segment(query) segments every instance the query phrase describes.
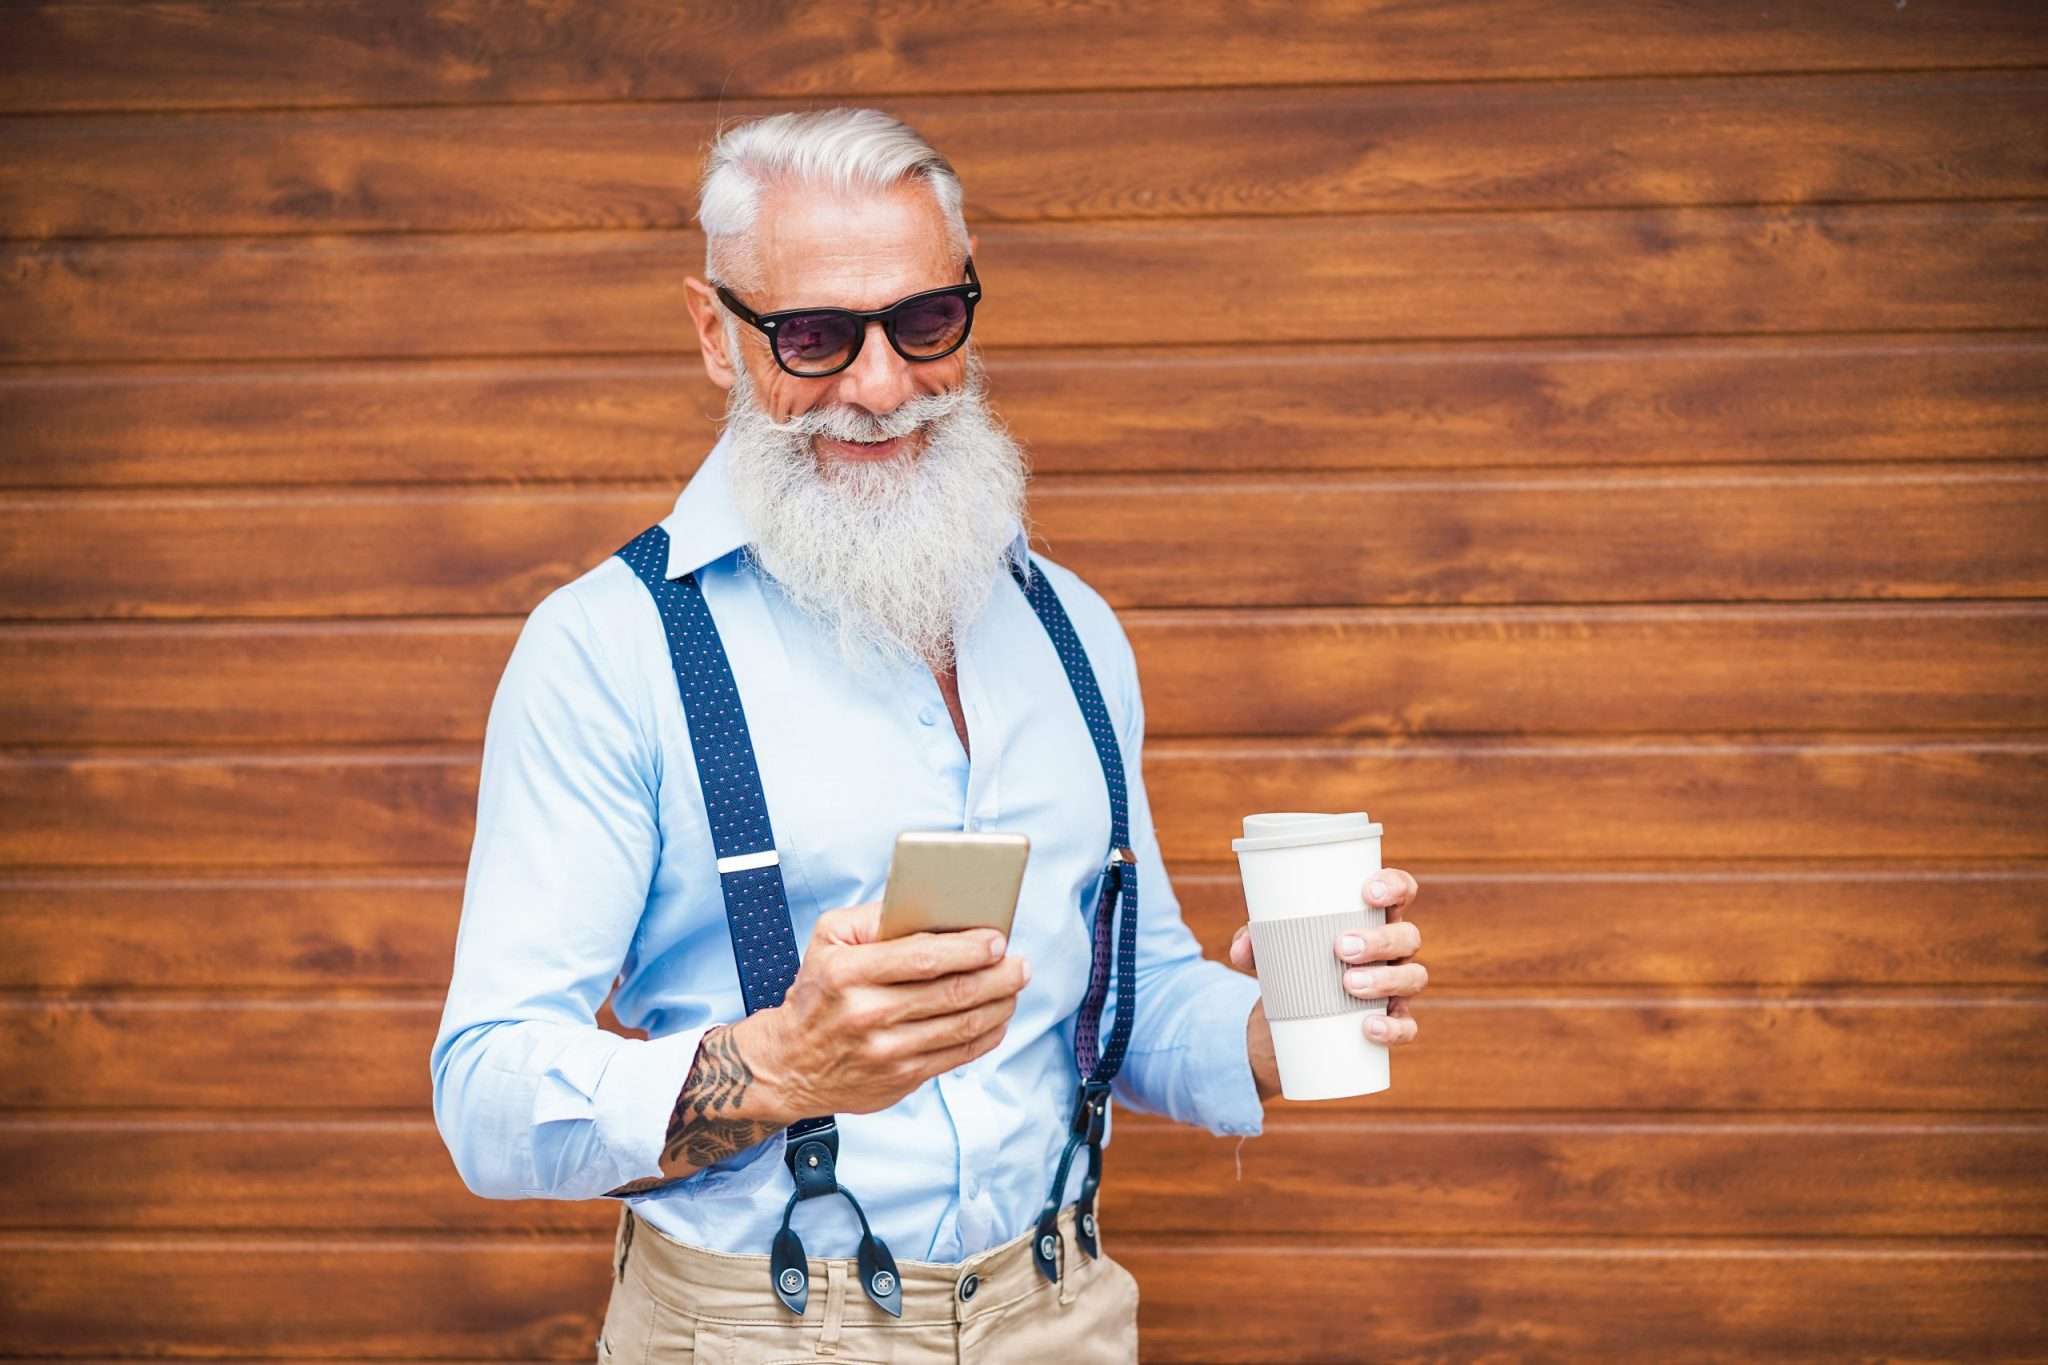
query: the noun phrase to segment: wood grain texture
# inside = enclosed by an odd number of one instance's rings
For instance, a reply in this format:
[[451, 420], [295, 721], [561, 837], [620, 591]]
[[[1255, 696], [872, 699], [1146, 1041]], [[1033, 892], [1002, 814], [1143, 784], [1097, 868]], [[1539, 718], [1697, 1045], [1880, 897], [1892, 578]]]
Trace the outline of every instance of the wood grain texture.
[[[2048, 738], [1810, 737], [1705, 737], [1388, 742], [1175, 741], [1149, 747], [1144, 772], [1165, 857], [1189, 861], [1223, 858], [1246, 810], [1366, 808], [1397, 823], [1388, 833], [1404, 859], [1525, 863], [1535, 857], [1573, 864], [1661, 859], [2038, 858], [2048, 853], [2048, 818], [2035, 798], [2048, 774]], [[231, 754], [97, 753], [0, 757], [0, 802], [15, 814], [0, 830], [0, 863], [26, 867], [307, 867], [369, 869], [465, 863], [473, 829], [478, 764], [472, 751], [425, 750]]]
[[[987, 352], [994, 404], [1042, 474], [1264, 471], [2030, 458], [2048, 453], [2048, 339], [2037, 333], [1569, 342], [1468, 343]], [[0, 369], [0, 424], [9, 434], [0, 487], [614, 481], [683, 482], [715, 438], [723, 400], [690, 355], [642, 358]]]
[[[1377, 0], [1326, 0], [1261, 9], [1255, 24], [1222, 0], [1082, 9], [1029, 0], [961, 7], [923, 2], [886, 11], [818, 3], [716, 9], [613, 0], [595, 22], [568, 0], [519, 0], [484, 10], [390, 0], [350, 6], [151, 0], [141, 3], [33, 3], [8, 8], [0, 39], [16, 56], [0, 89], [0, 110], [540, 102], [545, 100], [888, 97], [909, 93], [1302, 83], [1645, 74], [2038, 66], [2048, 63], [2048, 26], [2031, 6], [2011, 0], [1966, 0], [1881, 13], [1837, 0], [1795, 0], [1738, 16], [1682, 5], [1603, 4], [1595, 15], [1534, 0], [1466, 0], [1419, 8]], [[1058, 60], [1028, 60], [1057, 46]]]
[[[2034, 1237], [2048, 1214], [2048, 1131], [2037, 1120], [1706, 1116], [1517, 1115], [1428, 1118], [1376, 1115], [1327, 1123], [1296, 1106], [1276, 1105], [1261, 1137], [1244, 1146], [1119, 1107], [1103, 1190], [1105, 1223], [1127, 1235], [1197, 1237], [1227, 1226], [1262, 1236], [1302, 1234], [1348, 1239], [1389, 1231], [1362, 1211], [1399, 1210], [1401, 1232], [1424, 1236], [1585, 1236], [1650, 1238], [1713, 1236], [1945, 1236], [1964, 1226], [1978, 1236]], [[607, 1235], [617, 1208], [606, 1201], [478, 1199], [462, 1186], [431, 1120], [423, 1117], [18, 1117], [0, 1120], [0, 1160], [8, 1174], [0, 1227], [11, 1230], [373, 1233], [406, 1231]], [[347, 1189], [348, 1199], [308, 1204], [306, 1189]]]
[[[2039, 70], [1683, 80], [1528, 82], [889, 98], [875, 102], [942, 148], [965, 182], [969, 222], [1322, 213], [2041, 197], [2048, 185], [2040, 128], [2048, 118], [2048, 81]], [[0, 231], [19, 237], [688, 227], [694, 219], [700, 164], [719, 121], [782, 111], [784, 100], [450, 108], [424, 120], [414, 108], [38, 118], [17, 123], [0, 152]]]
[[[1678, 992], [1618, 994], [1491, 994], [1435, 986], [1416, 1007], [1424, 1039], [1402, 1051], [1392, 1092], [1318, 1106], [1334, 1114], [1412, 1110], [1876, 1110], [2021, 1113], [2037, 1111], [2048, 1064], [2037, 1039], [2048, 1024], [2048, 994], [2012, 989]], [[0, 1107], [15, 1109], [425, 1110], [431, 1100], [427, 1061], [443, 1005], [438, 995], [419, 998], [0, 998], [0, 1054], [6, 1079]]]
[[[1721, 208], [987, 225], [976, 257], [989, 293], [975, 335], [993, 346], [1072, 346], [1074, 299], [1091, 299], [1090, 342], [1103, 345], [1307, 343], [1425, 339], [2037, 328], [2048, 306], [2048, 202]], [[20, 363], [590, 354], [693, 350], [682, 280], [702, 270], [702, 242], [693, 230], [21, 242], [0, 250], [0, 361]]]
[[[1866, 986], [2048, 986], [2048, 863], [1702, 864], [1597, 871], [1573, 868], [1476, 869], [1408, 859], [1403, 827], [1396, 821], [1387, 860], [1417, 876], [1424, 889], [1409, 917], [1423, 930], [1432, 980], [1447, 986], [1516, 989]], [[127, 989], [319, 992], [441, 991], [448, 981], [465, 877], [460, 866], [437, 870], [316, 876], [302, 873], [15, 872], [0, 878], [0, 989], [66, 992]], [[1168, 869], [1185, 919], [1210, 956], [1221, 959], [1246, 914], [1234, 865], [1191, 862]], [[1148, 904], [1164, 907], [1155, 882]]]
[[[1595, 603], [2031, 597], [2048, 593], [2048, 463], [2002, 463], [1692, 470], [1470, 471], [1453, 476], [1310, 476], [1197, 480], [1043, 480], [1029, 505], [1037, 540], [1118, 608]], [[584, 487], [546, 490], [467, 489], [185, 493], [16, 493], [0, 498], [0, 617], [20, 619], [521, 614], [672, 510], [671, 489]], [[1137, 504], [1157, 510], [1135, 521], [1125, 510]]]
[[[1149, 737], [1595, 735], [1686, 731], [1985, 731], [2007, 726], [2048, 728], [2048, 605], [2024, 601], [1806, 606], [1335, 609], [1314, 611], [1130, 611], [1123, 618], [1144, 683]], [[519, 629], [517, 618], [358, 621], [54, 623], [0, 626], [0, 746], [70, 749], [98, 745], [298, 745], [480, 742], [494, 689]], [[237, 678], [237, 706], [211, 705], [223, 672]]]
[[14, 1360], [587, 1361], [603, 1303], [614, 1205], [476, 1199], [460, 1184], [431, 1119], [428, 1063], [457, 929], [488, 699], [524, 613], [669, 508], [719, 415], [681, 306], [699, 158], [719, 117], [878, 102], [932, 137], [966, 175], [995, 405], [1033, 452], [1041, 536], [1120, 608], [1148, 684], [1148, 783], [1187, 924], [1214, 957], [1244, 917], [1228, 841], [1245, 809], [1369, 809], [1387, 823], [1386, 861], [1415, 872], [1430, 985], [1390, 1094], [1271, 1110], [1264, 1137], [1241, 1144], [1124, 1110], [1109, 1152], [1108, 1245], [1141, 1276], [1147, 1361], [2048, 1360], [2048, 383], [2048, 10], [2016, 0], [1778, 0], [1765, 8], [1540, 0], [1307, 0], [1300, 4], [671, 5], [650, 0], [32, 0], [0, 6], [0, 1202], [0, 1354]]
[[[1714, 1243], [1617, 1247], [1603, 1241], [1485, 1246], [1425, 1244], [1368, 1230], [1347, 1246], [1282, 1245], [1204, 1249], [1120, 1236], [1105, 1224], [1107, 1246], [1141, 1281], [1141, 1340], [1147, 1361], [1216, 1361], [1220, 1342], [1232, 1360], [1283, 1362], [1468, 1358], [1537, 1360], [1650, 1358], [1727, 1361], [1793, 1361], [1823, 1358], [2032, 1359], [2044, 1332], [2040, 1290], [2048, 1274], [2048, 1253], [2035, 1244]], [[114, 1242], [14, 1236], [0, 1243], [0, 1302], [24, 1341], [61, 1342], [71, 1354], [220, 1355], [278, 1358], [588, 1359], [608, 1287], [610, 1240], [498, 1239], [446, 1243], [273, 1241], [255, 1238], [137, 1237]], [[1341, 1315], [1328, 1312], [1327, 1283], [1398, 1288], [1359, 1296]], [[1242, 1301], [1247, 1277], [1265, 1287], [1259, 1319], [1248, 1330]]]
[[1119, 1137], [1106, 1148], [1105, 1221], [1132, 1234], [1184, 1238], [1187, 1245], [1210, 1245], [1218, 1228], [1264, 1235], [1306, 1233], [1343, 1241], [1395, 1234], [1425, 1236], [1603, 1236], [1635, 1242], [1695, 1236], [1946, 1236], [1966, 1226], [1976, 1235], [2038, 1236], [2048, 1212], [2048, 1182], [2041, 1179], [2048, 1134], [2036, 1121], [1923, 1121], [1882, 1116], [1771, 1121], [1736, 1117], [1578, 1116], [1553, 1121], [1516, 1115], [1496, 1121], [1370, 1115], [1333, 1122], [1314, 1117], [1314, 1106], [1279, 1105], [1269, 1114], [1262, 1136], [1241, 1146], [1186, 1126], [1118, 1112]]
[[[1221, 1341], [1234, 1362], [1423, 1361], [1446, 1359], [1795, 1361], [1834, 1358], [2024, 1359], [2037, 1355], [2048, 1330], [2039, 1293], [2048, 1279], [2048, 1256], [2037, 1245], [1997, 1248], [1776, 1245], [1744, 1248], [1586, 1245], [1547, 1248], [1422, 1248], [1403, 1238], [1380, 1247], [1368, 1234], [1363, 1247], [1246, 1249], [1145, 1244], [1115, 1250], [1144, 1285], [1140, 1316], [1144, 1356], [1162, 1361], [1213, 1361]], [[1342, 1314], [1328, 1311], [1332, 1285], [1386, 1286], [1381, 1294], [1359, 1293]], [[1259, 1327], [1246, 1331], [1242, 1298], [1247, 1280], [1265, 1287]]]

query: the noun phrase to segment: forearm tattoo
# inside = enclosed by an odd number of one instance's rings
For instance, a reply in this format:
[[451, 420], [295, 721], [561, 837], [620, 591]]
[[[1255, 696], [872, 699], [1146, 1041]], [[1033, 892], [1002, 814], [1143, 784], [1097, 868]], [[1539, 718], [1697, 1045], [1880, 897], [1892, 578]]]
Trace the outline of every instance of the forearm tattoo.
[[755, 1078], [728, 1027], [716, 1026], [702, 1038], [696, 1058], [672, 1112], [660, 1161], [665, 1173], [681, 1162], [692, 1170], [634, 1181], [608, 1192], [613, 1197], [660, 1187], [772, 1137], [782, 1124], [739, 1116]]

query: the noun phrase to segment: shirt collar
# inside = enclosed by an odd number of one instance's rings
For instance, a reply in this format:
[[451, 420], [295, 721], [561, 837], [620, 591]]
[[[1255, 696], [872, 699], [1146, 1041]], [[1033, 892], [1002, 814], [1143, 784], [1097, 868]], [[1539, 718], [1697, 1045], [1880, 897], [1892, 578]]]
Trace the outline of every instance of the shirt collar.
[[[670, 514], [661, 523], [669, 537], [669, 552], [664, 577], [674, 580], [716, 562], [749, 544], [752, 539], [731, 490], [727, 433], [722, 432], [709, 453], [679, 495]], [[1010, 561], [1029, 569], [1029, 539], [1021, 524], [1005, 552]]]
[[731, 491], [727, 452], [730, 437], [722, 432], [710, 452], [679, 495], [669, 516], [661, 522], [670, 539], [665, 578], [675, 579], [706, 566], [745, 546], [751, 538]]

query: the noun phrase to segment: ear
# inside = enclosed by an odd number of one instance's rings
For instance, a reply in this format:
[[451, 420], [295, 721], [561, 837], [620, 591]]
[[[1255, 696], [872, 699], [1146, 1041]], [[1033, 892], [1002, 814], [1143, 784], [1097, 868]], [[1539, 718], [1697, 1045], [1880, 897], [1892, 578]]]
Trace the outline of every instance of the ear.
[[736, 381], [736, 366], [744, 362], [740, 357], [728, 354], [728, 340], [723, 323], [722, 307], [712, 287], [698, 277], [686, 277], [686, 301], [697, 335], [701, 358], [707, 378], [720, 390], [730, 390]]
[[970, 231], [969, 238], [969, 255], [972, 256], [978, 254], [978, 236]]

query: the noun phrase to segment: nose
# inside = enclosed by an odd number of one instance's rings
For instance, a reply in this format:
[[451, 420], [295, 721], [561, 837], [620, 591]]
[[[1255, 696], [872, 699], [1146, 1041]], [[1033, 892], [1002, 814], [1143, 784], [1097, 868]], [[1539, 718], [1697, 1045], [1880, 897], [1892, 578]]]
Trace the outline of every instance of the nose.
[[837, 376], [836, 400], [878, 415], [890, 413], [916, 394], [916, 385], [909, 363], [898, 354], [890, 343], [878, 319], [868, 323], [869, 331], [853, 364]]

